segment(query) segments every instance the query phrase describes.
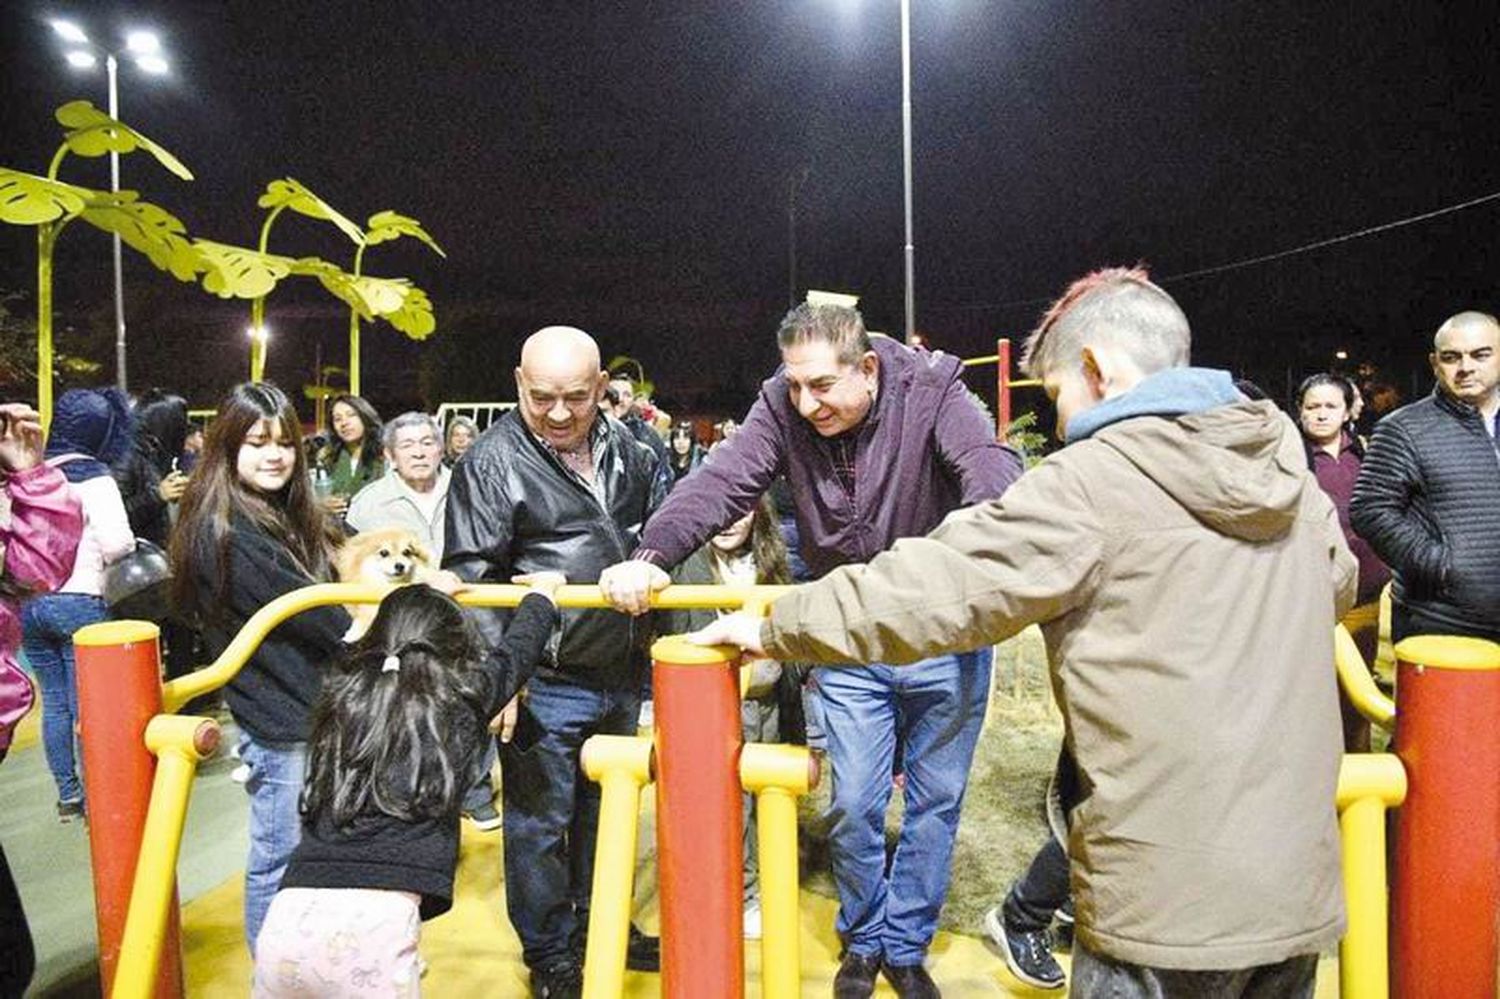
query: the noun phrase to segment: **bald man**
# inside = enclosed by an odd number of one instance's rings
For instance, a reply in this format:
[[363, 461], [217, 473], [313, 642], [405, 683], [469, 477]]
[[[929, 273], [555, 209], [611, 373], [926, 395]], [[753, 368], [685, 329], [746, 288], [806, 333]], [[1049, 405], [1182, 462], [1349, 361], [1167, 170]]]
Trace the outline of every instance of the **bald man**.
[[1497, 417], [1500, 413], [1500, 324], [1493, 315], [1470, 311], [1451, 316], [1437, 331], [1430, 360], [1437, 383], [1432, 394], [1389, 415], [1378, 424], [1364, 460], [1349, 509], [1352, 526], [1393, 570], [1393, 639], [1419, 634], [1453, 634], [1500, 641], [1500, 445], [1497, 441]]
[[[491, 424], [454, 469], [448, 497], [444, 567], [473, 582], [508, 582], [514, 574], [560, 570], [572, 583], [594, 583], [603, 568], [630, 556], [644, 523], [663, 497], [656, 456], [598, 408], [609, 376], [601, 370], [599, 347], [587, 333], [570, 327], [544, 327], [526, 340], [515, 375], [519, 405]], [[530, 970], [532, 996], [551, 998], [579, 996], [599, 804], [599, 788], [581, 775], [578, 760], [583, 741], [595, 733], [634, 735], [647, 656], [648, 625], [619, 612], [600, 610], [564, 611], [553, 661], [524, 690], [511, 738], [501, 745], [507, 910]], [[657, 942], [632, 930], [629, 965], [639, 970], [656, 970]], [[507, 612], [475, 609], [476, 623], [492, 648], [500, 643]]]

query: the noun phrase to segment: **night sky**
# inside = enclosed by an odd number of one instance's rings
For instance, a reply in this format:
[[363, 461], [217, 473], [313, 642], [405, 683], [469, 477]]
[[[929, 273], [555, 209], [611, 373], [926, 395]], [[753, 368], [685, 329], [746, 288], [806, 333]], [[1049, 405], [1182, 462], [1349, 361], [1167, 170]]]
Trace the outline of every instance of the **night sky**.
[[[292, 175], [357, 222], [387, 207], [420, 219], [450, 254], [443, 262], [409, 239], [367, 251], [366, 272], [409, 276], [432, 295], [440, 332], [420, 347], [382, 324], [365, 332], [365, 393], [387, 414], [426, 401], [514, 397], [510, 372], [525, 334], [546, 323], [577, 324], [597, 335], [605, 353], [639, 357], [669, 409], [741, 413], [774, 363], [773, 331], [790, 298], [788, 211], [795, 185], [797, 286], [857, 292], [869, 326], [900, 333], [903, 298], [899, 14], [897, 0], [525, 4], [284, 2], [52, 5], [10, 0], [0, 41], [0, 164], [42, 174], [60, 137], [51, 110], [80, 96], [106, 106], [103, 72], [71, 71], [44, 17], [67, 14], [104, 40], [137, 23], [161, 33], [174, 69], [166, 81], [121, 69], [121, 117], [177, 154], [198, 176], [184, 185], [140, 153], [122, 159], [122, 184], [178, 214], [194, 235], [253, 246], [263, 214], [254, 203], [267, 181]], [[1278, 251], [1500, 191], [1496, 133], [1496, 9], [1494, 4], [1246, 2], [1039, 3], [913, 0], [917, 324], [933, 345], [964, 356], [993, 353], [995, 336], [1023, 337], [1050, 296], [1094, 266], [1145, 261], [1163, 278]], [[1500, 201], [1277, 262], [1167, 284], [1194, 323], [1196, 360], [1253, 377], [1279, 398], [1300, 375], [1329, 366], [1340, 348], [1410, 393], [1430, 385], [1421, 360], [1434, 327], [1459, 308], [1499, 309], [1495, 233]], [[247, 302], [224, 302], [160, 273], [126, 250], [132, 388], [164, 384], [207, 406], [247, 371]], [[347, 314], [310, 280], [288, 283], [269, 298], [270, 377], [296, 391], [322, 363], [344, 362]], [[91, 345], [113, 375], [108, 237], [80, 223], [64, 232], [58, 261], [59, 349]], [[353, 247], [329, 226], [286, 213], [272, 232], [272, 251], [351, 264]], [[0, 225], [0, 291], [32, 289], [35, 239], [30, 229]], [[106, 188], [107, 160], [68, 159], [61, 178]]]

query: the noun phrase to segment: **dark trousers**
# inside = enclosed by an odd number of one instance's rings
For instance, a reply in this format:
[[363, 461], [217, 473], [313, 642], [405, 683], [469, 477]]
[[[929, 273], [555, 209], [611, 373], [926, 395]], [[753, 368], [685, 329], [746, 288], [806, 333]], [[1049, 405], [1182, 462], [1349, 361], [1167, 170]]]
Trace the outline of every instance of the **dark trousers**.
[[1115, 961], [1074, 945], [1070, 994], [1071, 999], [1106, 997], [1110, 999], [1310, 999], [1314, 996], [1318, 958], [1316, 954], [1300, 955], [1281, 962], [1242, 969], [1218, 971], [1190, 971], [1155, 968]]
[[580, 771], [580, 751], [584, 741], [594, 734], [634, 735], [640, 706], [638, 690], [601, 691], [539, 676], [529, 682], [512, 741], [501, 746], [505, 889], [508, 916], [522, 944], [524, 963], [538, 971], [575, 958], [586, 933], [600, 802], [600, 789]]
[[1054, 913], [1067, 903], [1069, 896], [1069, 864], [1065, 849], [1056, 838], [1049, 838], [1035, 856], [1021, 878], [1012, 885], [1004, 900], [1002, 914], [1006, 928], [1018, 931], [1042, 931], [1050, 926]]
[[35, 961], [33, 942], [20, 896], [3, 849], [0, 846], [0, 997], [19, 997], [24, 993], [33, 976]]

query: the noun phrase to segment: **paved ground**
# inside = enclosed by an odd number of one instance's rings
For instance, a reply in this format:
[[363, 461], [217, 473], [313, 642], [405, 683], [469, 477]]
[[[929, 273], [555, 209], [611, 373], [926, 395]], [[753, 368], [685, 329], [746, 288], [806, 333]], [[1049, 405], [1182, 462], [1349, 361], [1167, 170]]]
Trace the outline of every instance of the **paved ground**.
[[[55, 812], [56, 792], [40, 746], [34, 739], [35, 713], [19, 746], [0, 766], [0, 838], [17, 879], [37, 946], [38, 967], [31, 994], [42, 996], [98, 996], [96, 932], [86, 826], [81, 822], [59, 823]], [[195, 784], [185, 831], [185, 849], [179, 868], [179, 891], [184, 903], [241, 874], [247, 849], [245, 796], [242, 787], [227, 778], [236, 761], [222, 757], [206, 762]], [[232, 726], [228, 726], [226, 746], [233, 737]]]

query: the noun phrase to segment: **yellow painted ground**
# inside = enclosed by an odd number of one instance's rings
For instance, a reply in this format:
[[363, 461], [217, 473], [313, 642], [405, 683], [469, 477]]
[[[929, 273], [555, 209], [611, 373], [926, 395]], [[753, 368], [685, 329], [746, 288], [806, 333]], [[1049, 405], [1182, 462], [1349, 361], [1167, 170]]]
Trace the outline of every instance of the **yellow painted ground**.
[[[527, 982], [517, 940], [503, 912], [501, 838], [499, 832], [480, 833], [465, 823], [455, 905], [449, 913], [424, 925], [421, 951], [430, 968], [423, 981], [424, 994], [452, 999], [474, 996], [527, 996]], [[246, 996], [252, 967], [242, 940], [241, 915], [242, 881], [236, 877], [184, 907], [182, 927], [188, 997]], [[961, 934], [940, 933], [932, 946], [928, 966], [945, 995], [953, 999], [986, 996], [1059, 997], [1062, 993], [1029, 989], [1011, 977], [985, 941]], [[802, 892], [803, 995], [828, 997], [837, 964], [838, 944], [833, 928], [836, 906], [832, 900]], [[660, 996], [660, 978], [654, 974], [628, 973], [625, 996], [634, 999]], [[748, 941], [746, 979], [748, 996], [759, 995], [759, 943]], [[1320, 973], [1318, 999], [1333, 999], [1337, 994], [1336, 962], [1326, 959]], [[639, 906], [638, 925], [655, 933], [657, 915], [654, 896]], [[875, 995], [887, 998], [895, 994], [882, 982]]]

